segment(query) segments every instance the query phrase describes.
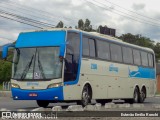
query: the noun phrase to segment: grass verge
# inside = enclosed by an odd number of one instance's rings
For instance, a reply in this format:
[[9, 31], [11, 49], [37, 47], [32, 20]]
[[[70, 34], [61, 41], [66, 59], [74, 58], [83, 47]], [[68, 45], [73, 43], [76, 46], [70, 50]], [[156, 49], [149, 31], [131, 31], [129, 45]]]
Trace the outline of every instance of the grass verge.
[[0, 84], [0, 91], [3, 90], [3, 86], [4, 85]]

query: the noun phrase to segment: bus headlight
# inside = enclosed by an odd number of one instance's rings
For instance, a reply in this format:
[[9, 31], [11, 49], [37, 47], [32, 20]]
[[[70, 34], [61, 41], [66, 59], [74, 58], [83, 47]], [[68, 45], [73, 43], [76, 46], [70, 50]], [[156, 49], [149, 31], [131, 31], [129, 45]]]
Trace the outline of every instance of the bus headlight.
[[62, 82], [58, 83], [55, 83], [48, 85], [48, 89], [49, 88], [59, 87], [62, 86]]
[[11, 83], [11, 87], [14, 88], [20, 88], [19, 85], [15, 84], [16, 83]]

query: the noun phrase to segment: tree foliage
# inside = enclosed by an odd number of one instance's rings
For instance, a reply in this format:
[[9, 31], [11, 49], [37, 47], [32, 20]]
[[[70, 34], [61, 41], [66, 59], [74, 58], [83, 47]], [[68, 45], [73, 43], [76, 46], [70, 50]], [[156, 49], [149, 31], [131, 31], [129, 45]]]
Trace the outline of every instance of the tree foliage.
[[78, 29], [90, 32], [91, 31], [93, 31], [91, 23], [92, 22], [88, 19], [86, 19], [84, 23], [82, 19], [81, 18], [78, 22]]
[[78, 29], [79, 29], [83, 30], [84, 28], [84, 23], [82, 19], [81, 18], [78, 22]]
[[[1, 84], [5, 81], [9, 81], [11, 77], [11, 74], [12, 66], [11, 62], [5, 61], [1, 59], [0, 60], [0, 84]], [[8, 60], [12, 61], [13, 57], [13, 49], [9, 51]], [[2, 56], [2, 52], [0, 52], [0, 58]]]
[[144, 37], [138, 34], [136, 35], [130, 34], [132, 33], [128, 33], [126, 34], [122, 34], [119, 38], [123, 40], [125, 42], [126, 42], [137, 45], [150, 48], [153, 49], [154, 47], [154, 41], [150, 40], [150, 38]]
[[63, 28], [64, 25], [62, 21], [60, 21], [56, 26], [56, 28]]
[[160, 42], [156, 43], [155, 47], [154, 45], [154, 50], [157, 63], [160, 59], [160, 43], [158, 43]]
[[11, 63], [9, 62], [5, 62], [7, 61], [0, 60], [0, 84], [2, 84], [2, 82], [10, 80], [11, 76]]

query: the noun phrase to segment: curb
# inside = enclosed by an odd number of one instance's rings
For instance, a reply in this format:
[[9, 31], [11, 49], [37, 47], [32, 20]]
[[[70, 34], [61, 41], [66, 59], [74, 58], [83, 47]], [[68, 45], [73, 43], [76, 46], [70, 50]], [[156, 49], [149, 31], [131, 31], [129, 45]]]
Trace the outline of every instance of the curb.
[[68, 111], [84, 111], [83, 107], [80, 105], [71, 105], [65, 110]]
[[158, 95], [153, 96], [155, 97], [160, 97], [159, 93]]
[[12, 91], [0, 91], [0, 97], [12, 97], [11, 92]]

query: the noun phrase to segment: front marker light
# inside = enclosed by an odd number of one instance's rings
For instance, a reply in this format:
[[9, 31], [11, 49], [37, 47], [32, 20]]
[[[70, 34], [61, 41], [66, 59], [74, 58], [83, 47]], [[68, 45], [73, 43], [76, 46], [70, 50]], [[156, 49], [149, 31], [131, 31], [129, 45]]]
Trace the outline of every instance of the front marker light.
[[62, 86], [62, 82], [58, 83], [55, 83], [48, 85], [48, 89], [49, 88], [59, 87]]
[[11, 83], [11, 87], [14, 88], [20, 88], [20, 86], [14, 83]]

